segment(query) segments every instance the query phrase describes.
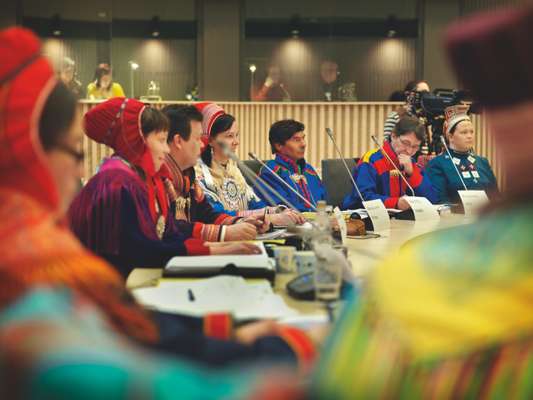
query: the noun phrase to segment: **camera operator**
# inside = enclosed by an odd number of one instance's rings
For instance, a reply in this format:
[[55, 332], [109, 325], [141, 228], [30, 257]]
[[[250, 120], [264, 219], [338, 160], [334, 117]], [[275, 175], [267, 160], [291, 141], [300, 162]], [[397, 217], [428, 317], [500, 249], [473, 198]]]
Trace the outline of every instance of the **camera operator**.
[[429, 93], [430, 89], [428, 83], [422, 80], [417, 81], [411, 81], [405, 86], [404, 91], [406, 98], [406, 102], [390, 113], [384, 123], [384, 139], [389, 142], [391, 133], [402, 116], [415, 116], [421, 120], [422, 116], [420, 106], [420, 97], [425, 93]]

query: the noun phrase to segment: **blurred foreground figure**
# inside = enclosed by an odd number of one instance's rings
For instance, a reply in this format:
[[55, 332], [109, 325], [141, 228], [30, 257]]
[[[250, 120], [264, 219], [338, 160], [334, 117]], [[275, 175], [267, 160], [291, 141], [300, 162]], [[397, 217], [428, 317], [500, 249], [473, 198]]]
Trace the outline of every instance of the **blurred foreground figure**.
[[[126, 289], [120, 275], [107, 263], [85, 249], [64, 224], [65, 213], [77, 190], [82, 170], [83, 154], [80, 150], [83, 133], [76, 100], [64, 84], [58, 82], [49, 63], [41, 56], [39, 40], [29, 30], [11, 28], [0, 33], [0, 81], [0, 279], [0, 399], [72, 399], [181, 398], [206, 399], [254, 397], [261, 394], [267, 398], [278, 398], [292, 373], [283, 372], [274, 379], [263, 371], [231, 372], [223, 368], [231, 362], [242, 364], [256, 361], [288, 363], [287, 357], [275, 360], [268, 356], [279, 353], [266, 349], [266, 339], [293, 358], [309, 355], [305, 361], [310, 362], [314, 350], [309, 346], [302, 348], [290, 347], [302, 343], [311, 343], [304, 334], [290, 327], [280, 328], [278, 338], [260, 338], [253, 332], [243, 332], [244, 327], [232, 330], [218, 322], [218, 327], [234, 334], [234, 341], [223, 336], [207, 337], [209, 326], [185, 326], [179, 323], [177, 315], [150, 312], [141, 308]], [[266, 392], [267, 382], [275, 382], [274, 393]], [[217, 366], [216, 371], [205, 366]]]
[[427, 235], [405, 246], [398, 257], [383, 264], [371, 277], [366, 295], [348, 305], [328, 345], [315, 376], [313, 394], [322, 398], [388, 398], [415, 399], [420, 398], [533, 399], [533, 176], [530, 172], [533, 135], [525, 135], [533, 124], [533, 82], [531, 78], [533, 46], [533, 6], [524, 8], [499, 11], [472, 17], [451, 26], [447, 32], [447, 50], [460, 82], [482, 103], [491, 119], [492, 132], [508, 173], [506, 199], [486, 212], [476, 224]]

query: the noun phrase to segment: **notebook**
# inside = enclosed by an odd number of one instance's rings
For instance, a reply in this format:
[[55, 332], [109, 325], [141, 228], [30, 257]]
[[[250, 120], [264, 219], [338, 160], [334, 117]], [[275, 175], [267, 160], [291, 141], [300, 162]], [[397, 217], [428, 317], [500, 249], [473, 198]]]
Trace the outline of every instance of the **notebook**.
[[261, 248], [261, 254], [247, 255], [221, 255], [199, 256], [177, 256], [170, 259], [163, 271], [163, 277], [207, 277], [219, 275], [229, 275], [240, 276], [248, 278], [264, 278], [273, 282], [275, 277], [275, 261], [268, 258], [264, 245], [260, 242], [254, 243]]

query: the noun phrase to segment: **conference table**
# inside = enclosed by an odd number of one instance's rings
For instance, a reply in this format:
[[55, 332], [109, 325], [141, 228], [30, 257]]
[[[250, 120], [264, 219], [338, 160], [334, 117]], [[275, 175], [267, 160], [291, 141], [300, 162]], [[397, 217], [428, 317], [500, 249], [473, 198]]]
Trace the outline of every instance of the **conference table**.
[[[460, 214], [442, 214], [438, 220], [429, 222], [402, 220], [392, 219], [390, 230], [380, 233], [379, 237], [363, 238], [347, 238], [345, 245], [348, 249], [348, 256], [355, 278], [364, 282], [365, 277], [381, 262], [386, 258], [390, 257], [400, 250], [402, 246], [410, 240], [432, 232], [473, 222], [473, 219]], [[287, 282], [294, 278], [296, 274], [287, 274], [277, 273], [274, 284], [274, 292], [280, 295], [288, 306], [298, 311], [302, 315], [315, 315], [324, 313], [324, 306], [320, 302], [296, 300], [288, 295], [286, 289]], [[162, 277], [162, 268], [136, 268], [128, 277], [126, 284], [129, 289], [157, 285], [161, 280], [168, 279]]]

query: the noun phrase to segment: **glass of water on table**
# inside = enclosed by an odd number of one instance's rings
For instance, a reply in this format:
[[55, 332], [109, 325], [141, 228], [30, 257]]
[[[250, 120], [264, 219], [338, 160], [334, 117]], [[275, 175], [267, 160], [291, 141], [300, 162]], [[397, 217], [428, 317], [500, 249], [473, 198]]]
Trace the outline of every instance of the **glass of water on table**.
[[314, 273], [315, 293], [316, 299], [320, 301], [335, 301], [339, 299], [342, 274], [341, 266], [336, 263], [327, 262], [328, 260], [319, 258], [317, 261]]

